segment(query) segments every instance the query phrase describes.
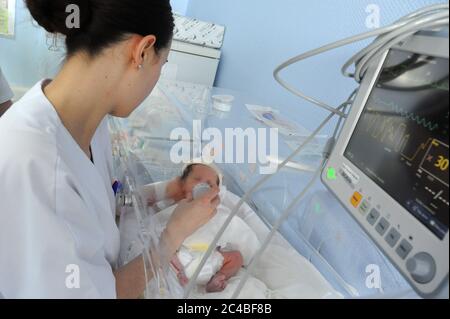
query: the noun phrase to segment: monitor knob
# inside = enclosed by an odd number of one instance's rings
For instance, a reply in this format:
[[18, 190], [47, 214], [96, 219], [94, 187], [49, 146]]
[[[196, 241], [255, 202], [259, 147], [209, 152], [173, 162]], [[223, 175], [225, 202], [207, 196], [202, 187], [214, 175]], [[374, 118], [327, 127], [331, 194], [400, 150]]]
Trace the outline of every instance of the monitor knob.
[[417, 254], [411, 258], [407, 262], [407, 269], [410, 273], [413, 279], [418, 283], [423, 284], [427, 284], [431, 282], [434, 278], [436, 274], [437, 269], [436, 268], [436, 263], [434, 259], [430, 254], [423, 252]]

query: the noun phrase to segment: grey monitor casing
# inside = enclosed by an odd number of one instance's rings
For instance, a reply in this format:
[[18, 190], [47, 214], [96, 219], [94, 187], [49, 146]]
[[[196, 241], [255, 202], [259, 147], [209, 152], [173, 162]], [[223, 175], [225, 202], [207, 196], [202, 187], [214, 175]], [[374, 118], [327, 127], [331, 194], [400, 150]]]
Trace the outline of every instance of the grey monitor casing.
[[[449, 233], [442, 241], [437, 237], [416, 218], [388, 194], [369, 177], [344, 156], [345, 151], [356, 128], [359, 120], [374, 88], [389, 52], [385, 52], [371, 67], [364, 78], [339, 139], [322, 175], [322, 180], [326, 187], [334, 194], [353, 217], [408, 281], [418, 294], [427, 298], [448, 295], [449, 247]], [[407, 268], [407, 259], [402, 259], [396, 252], [397, 244], [393, 249], [386, 241], [367, 220], [367, 214], [361, 214], [360, 207], [356, 208], [350, 203], [355, 192], [361, 193], [368, 205], [381, 213], [380, 218], [384, 218], [389, 221], [390, 225], [398, 229], [402, 236], [402, 240], [407, 240], [414, 249], [409, 253], [408, 258], [420, 252], [425, 252], [431, 255], [436, 263], [436, 274], [433, 280], [427, 284], [420, 284], [414, 280]], [[442, 58], [449, 58], [449, 38], [417, 35], [400, 44], [395, 49]], [[328, 178], [328, 168], [332, 168], [339, 172], [344, 172], [345, 177], [338, 172], [334, 180]]]

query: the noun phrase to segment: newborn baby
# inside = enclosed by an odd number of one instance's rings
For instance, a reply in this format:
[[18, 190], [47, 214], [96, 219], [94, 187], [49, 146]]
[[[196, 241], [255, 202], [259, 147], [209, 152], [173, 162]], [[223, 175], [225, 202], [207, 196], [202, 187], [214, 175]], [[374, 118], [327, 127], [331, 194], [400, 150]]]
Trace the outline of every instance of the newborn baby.
[[[222, 292], [227, 286], [228, 280], [237, 274], [243, 266], [247, 265], [258, 247], [259, 242], [255, 234], [247, 224], [240, 217], [234, 217], [220, 241], [216, 250], [203, 268], [197, 281], [198, 285], [204, 285], [207, 293]], [[212, 241], [228, 217], [233, 207], [226, 207], [221, 202], [215, 217], [186, 240], [176, 256], [171, 263], [177, 275], [181, 285], [185, 286], [193, 275]], [[221, 200], [227, 194], [227, 190], [222, 184], [220, 172], [215, 167], [203, 164], [193, 164], [186, 167], [178, 181], [182, 195], [179, 196], [179, 200], [186, 199], [196, 193], [196, 187], [206, 185], [213, 189], [220, 189]], [[156, 214], [162, 226], [168, 221], [176, 206], [174, 205]]]

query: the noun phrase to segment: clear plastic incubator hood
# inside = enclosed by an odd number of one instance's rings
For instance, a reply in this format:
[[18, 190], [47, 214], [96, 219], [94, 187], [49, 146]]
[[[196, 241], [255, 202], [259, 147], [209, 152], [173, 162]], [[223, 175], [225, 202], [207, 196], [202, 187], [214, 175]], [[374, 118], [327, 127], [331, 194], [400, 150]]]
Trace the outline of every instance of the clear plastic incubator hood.
[[[124, 265], [138, 256], [143, 255], [149, 280], [144, 298], [244, 298], [249, 299], [391, 298], [448, 297], [448, 5], [437, 5], [414, 13], [387, 27], [329, 45], [291, 59], [276, 70], [275, 77], [289, 91], [329, 111], [330, 115], [313, 134], [282, 117], [279, 111], [257, 106], [259, 102], [243, 93], [180, 82], [161, 81], [152, 94], [129, 119], [109, 119], [113, 142], [115, 178], [122, 183], [117, 197], [122, 241], [120, 264]], [[229, 161], [214, 162], [223, 176], [222, 204], [228, 208], [223, 218], [214, 219], [216, 230], [210, 241], [192, 245], [201, 258], [191, 268], [188, 284], [181, 284], [172, 265], [159, 255], [159, 237], [168, 219], [164, 212], [169, 203], [149, 202], [150, 185], [171, 180], [181, 175], [185, 164], [174, 160], [184, 154], [190, 161], [198, 157], [197, 150], [215, 155], [228, 149], [230, 131], [247, 133], [244, 140], [232, 139], [236, 144], [243, 143], [247, 151], [257, 143], [266, 153], [234, 154]], [[322, 52], [372, 37], [377, 37], [371, 45], [352, 58], [344, 68], [344, 74], [356, 79], [360, 87], [340, 107], [333, 107], [303, 94], [281, 79], [279, 73], [290, 65]], [[245, 264], [222, 292], [208, 293], [200, 278], [210, 263], [208, 257], [225, 244], [241, 251]], [[229, 113], [214, 109], [212, 96], [227, 95], [235, 97]], [[339, 120], [332, 136], [319, 135], [334, 117]], [[279, 129], [278, 144], [274, 144], [268, 131], [269, 127]], [[347, 70], [354, 63], [356, 72], [350, 74]], [[275, 163], [276, 174], [267, 174]]]

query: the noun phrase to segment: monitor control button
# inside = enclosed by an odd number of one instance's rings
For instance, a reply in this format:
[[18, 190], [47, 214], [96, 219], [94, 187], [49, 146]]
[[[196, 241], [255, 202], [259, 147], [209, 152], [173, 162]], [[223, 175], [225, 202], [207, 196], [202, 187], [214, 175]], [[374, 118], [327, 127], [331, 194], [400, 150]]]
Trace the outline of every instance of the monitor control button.
[[413, 246], [405, 239], [404, 239], [397, 248], [396, 251], [398, 255], [401, 259], [405, 260], [413, 249]]
[[407, 261], [407, 269], [410, 273], [414, 280], [418, 283], [423, 284], [427, 284], [431, 282], [435, 278], [436, 272], [436, 263], [434, 259], [430, 254], [423, 252], [417, 254], [413, 257]]
[[388, 230], [390, 226], [390, 223], [386, 220], [388, 219], [382, 218], [379, 223], [378, 223], [376, 227], [376, 231], [382, 236], [384, 236]]

